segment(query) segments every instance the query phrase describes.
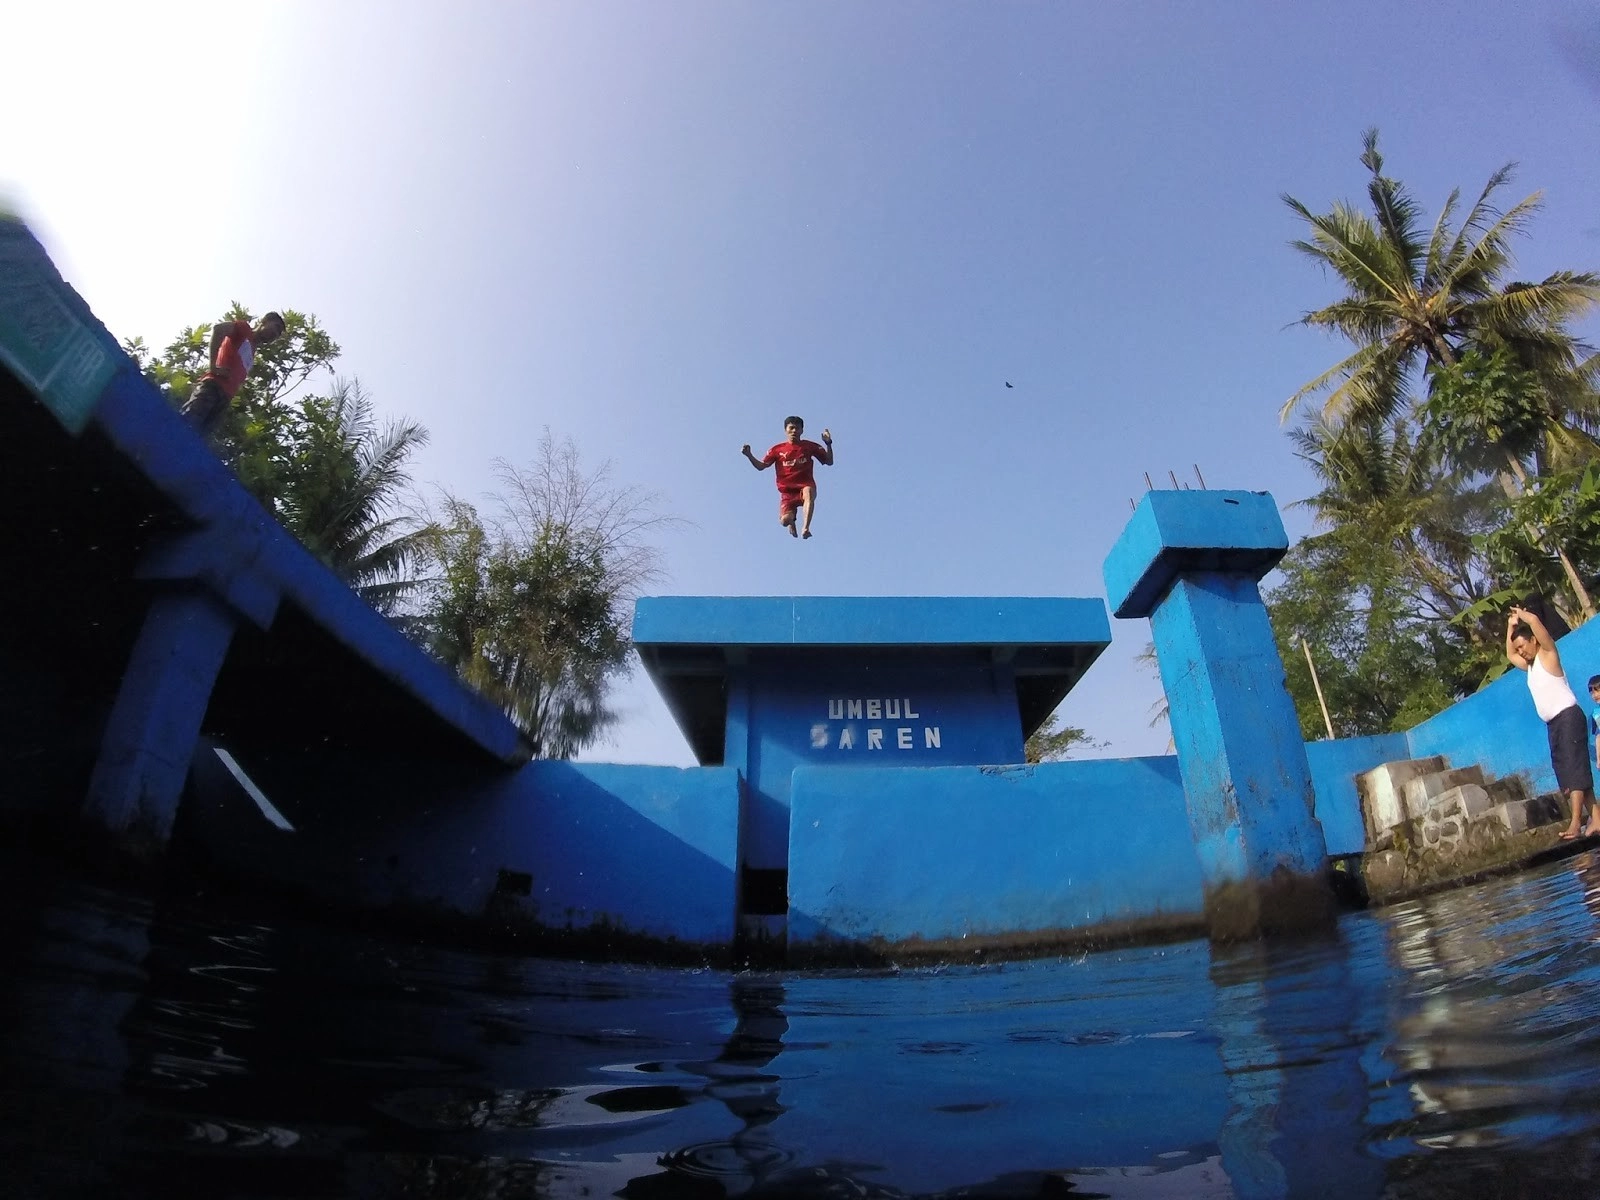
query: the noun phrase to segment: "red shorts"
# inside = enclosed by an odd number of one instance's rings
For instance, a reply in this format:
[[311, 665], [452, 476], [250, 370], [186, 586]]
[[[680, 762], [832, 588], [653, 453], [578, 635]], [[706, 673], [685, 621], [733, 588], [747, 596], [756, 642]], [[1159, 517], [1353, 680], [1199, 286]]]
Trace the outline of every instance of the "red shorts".
[[815, 483], [779, 488], [780, 502], [780, 516], [787, 516], [803, 505], [804, 499], [804, 492], [806, 488], [815, 488]]

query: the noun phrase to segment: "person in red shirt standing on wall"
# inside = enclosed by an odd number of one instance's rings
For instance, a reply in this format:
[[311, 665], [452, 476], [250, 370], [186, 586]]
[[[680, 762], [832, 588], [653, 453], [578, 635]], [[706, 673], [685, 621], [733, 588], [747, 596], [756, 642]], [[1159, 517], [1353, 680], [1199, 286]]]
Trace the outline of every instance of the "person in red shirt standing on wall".
[[[802, 439], [803, 421], [799, 416], [787, 416], [784, 422], [786, 440], [773, 446], [761, 460], [755, 458], [748, 443], [740, 450], [758, 472], [769, 466], [777, 466], [776, 482], [780, 497], [780, 524], [787, 527], [791, 535], [810, 539], [816, 492], [812, 463], [818, 461], [831, 466], [834, 461], [831, 433], [825, 428], [822, 433], [823, 444]], [[795, 520], [797, 507], [803, 509], [803, 526], [797, 535]]]
[[209, 368], [191, 394], [182, 411], [191, 426], [203, 434], [209, 431], [243, 384], [254, 361], [256, 348], [276, 340], [285, 330], [284, 318], [278, 312], [267, 312], [253, 328], [244, 320], [222, 322], [213, 327], [209, 350]]

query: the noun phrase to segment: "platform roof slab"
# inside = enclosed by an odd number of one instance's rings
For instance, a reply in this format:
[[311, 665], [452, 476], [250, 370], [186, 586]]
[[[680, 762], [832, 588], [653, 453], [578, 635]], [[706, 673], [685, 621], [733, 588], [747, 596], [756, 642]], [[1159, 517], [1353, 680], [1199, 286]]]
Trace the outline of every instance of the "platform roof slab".
[[633, 641], [647, 670], [702, 765], [724, 762], [730, 685], [735, 679], [770, 678], [803, 664], [807, 671], [859, 671], [864, 664], [941, 669], [954, 682], [970, 674], [975, 689], [996, 663], [1008, 667], [1024, 739], [1045, 720], [1110, 642], [1109, 618], [1100, 598], [991, 597], [698, 597], [641, 597], [634, 610]]

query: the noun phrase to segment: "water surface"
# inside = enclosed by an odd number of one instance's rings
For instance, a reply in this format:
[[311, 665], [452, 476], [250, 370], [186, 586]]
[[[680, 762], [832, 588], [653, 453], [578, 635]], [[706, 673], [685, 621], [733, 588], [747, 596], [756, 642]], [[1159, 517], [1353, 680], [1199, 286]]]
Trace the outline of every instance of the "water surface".
[[725, 972], [574, 963], [455, 951], [184, 895], [153, 900], [15, 864], [5, 874], [0, 932], [0, 1194], [7, 1196], [405, 1197], [1058, 1196], [1600, 1196], [1600, 862], [1589, 852], [1533, 872], [1342, 920], [1334, 937], [1228, 949], [1192, 942], [1007, 964], [846, 973]]

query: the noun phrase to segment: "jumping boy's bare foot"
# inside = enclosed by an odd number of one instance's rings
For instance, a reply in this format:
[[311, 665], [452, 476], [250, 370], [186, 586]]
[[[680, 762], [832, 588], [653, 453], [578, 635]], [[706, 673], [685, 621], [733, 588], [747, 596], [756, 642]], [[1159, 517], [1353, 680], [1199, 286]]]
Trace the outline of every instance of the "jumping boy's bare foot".
[[786, 522], [787, 528], [792, 537], [797, 537], [798, 535], [797, 528], [793, 522]]
[[812, 533], [809, 529], [805, 529], [801, 535], [802, 539], [808, 539], [812, 537]]

